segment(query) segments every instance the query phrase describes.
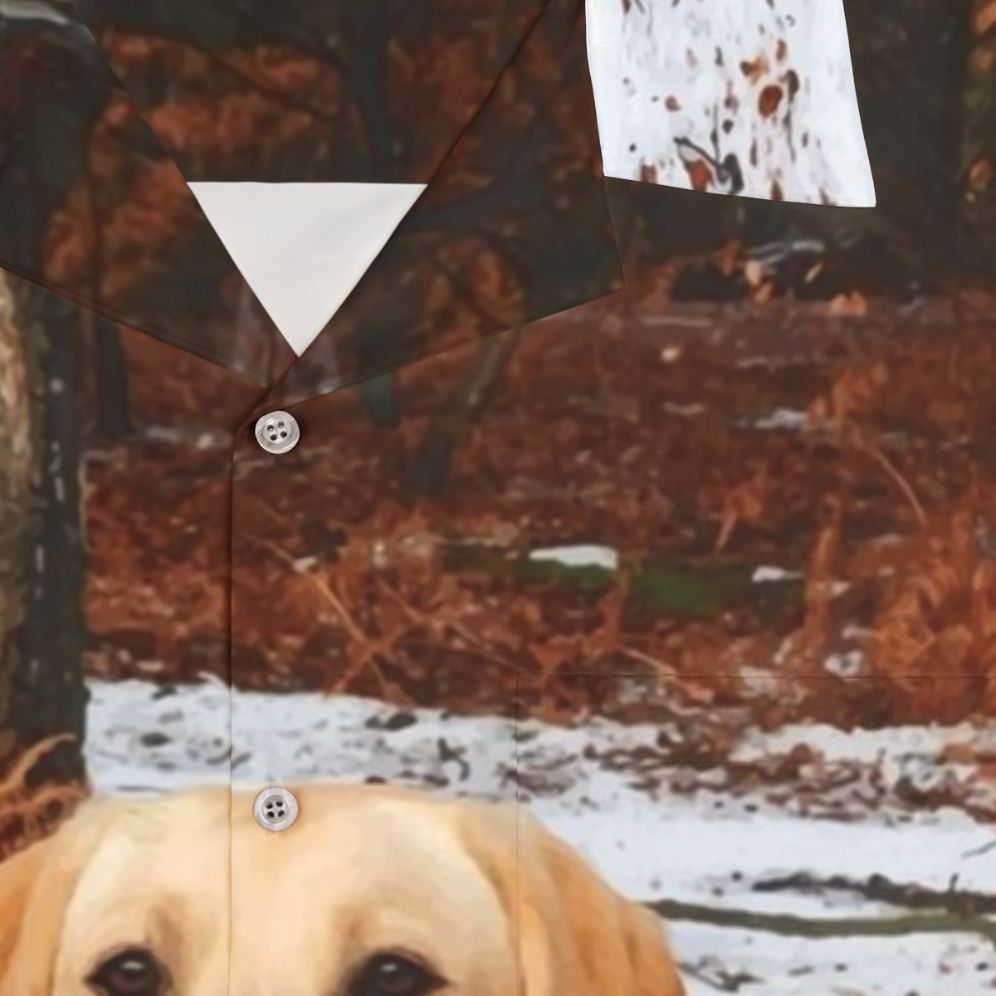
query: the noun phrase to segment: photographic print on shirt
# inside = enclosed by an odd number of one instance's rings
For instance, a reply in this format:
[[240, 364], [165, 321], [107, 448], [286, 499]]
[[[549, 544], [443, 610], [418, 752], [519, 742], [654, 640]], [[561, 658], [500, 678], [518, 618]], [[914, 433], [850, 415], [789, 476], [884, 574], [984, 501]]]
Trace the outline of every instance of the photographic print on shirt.
[[[74, 282], [40, 287], [14, 265], [0, 276], [0, 918], [0, 995], [21, 996], [212, 996], [224, 992], [471, 994], [898, 994], [981, 996], [993, 987], [993, 589], [990, 306], [994, 289], [986, 93], [984, 21], [910, 1], [888, 11], [848, 6], [855, 79], [880, 203], [874, 211], [723, 197], [675, 185], [609, 180], [602, 205], [593, 137], [553, 121], [537, 178], [500, 206], [486, 240], [411, 225], [298, 362], [182, 184], [193, 163], [251, 163], [260, 150], [198, 116], [233, 99], [289, 125], [265, 132], [287, 179], [306, 175], [322, 124], [272, 80], [312, 80], [314, 25], [263, 45], [278, 27], [236, 5], [214, 18], [80, 6], [121, 84], [90, 82], [99, 114], [60, 134], [90, 154], [64, 158], [47, 127], [30, 134], [46, 168], [2, 174], [4, 266], [15, 249]], [[526, 88], [512, 72], [493, 113], [510, 124], [528, 114], [546, 72], [581, 94], [584, 59], [547, 61], [552, 38], [577, 38], [579, 4], [567, 19], [538, 23]], [[21, 80], [65, 55], [59, 6], [12, 18], [4, 7], [3, 64]], [[441, 39], [454, 78], [512, 51], [526, 4], [502, 26], [481, 13], [477, 49]], [[569, 217], [577, 253], [557, 274], [557, 300], [578, 305], [532, 322], [523, 307]], [[461, 205], [489, 175], [473, 128], [434, 196]], [[287, 831], [267, 832], [252, 817], [255, 792], [273, 784], [293, 791], [300, 813]], [[276, 456], [258, 447], [253, 416], [282, 406], [302, 428], [296, 449]], [[45, 107], [61, 107], [76, 70], [51, 77]], [[808, 183], [830, 167], [814, 151], [790, 175]], [[149, 328], [99, 307], [110, 299], [143, 311]], [[671, 16], [681, 5], [631, 4], [628, 16]], [[613, 265], [613, 228], [628, 279], [611, 294]], [[590, 105], [572, 100], [563, 112], [593, 122]], [[404, 280], [432, 291], [413, 303]], [[931, 94], [908, 99], [926, 73]], [[408, 48], [386, 47], [401, 68]]]

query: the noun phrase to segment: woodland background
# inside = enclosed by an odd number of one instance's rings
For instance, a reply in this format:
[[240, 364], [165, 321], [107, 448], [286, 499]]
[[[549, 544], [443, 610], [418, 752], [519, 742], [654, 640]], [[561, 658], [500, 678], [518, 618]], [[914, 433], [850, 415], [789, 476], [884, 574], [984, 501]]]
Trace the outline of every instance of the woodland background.
[[[531, 690], [530, 715], [567, 728], [588, 718], [679, 723], [680, 738], [627, 747], [627, 763], [686, 764], [702, 777], [720, 771], [730, 791], [794, 794], [827, 802], [846, 776], [877, 787], [872, 808], [905, 813], [951, 806], [985, 825], [996, 816], [991, 784], [996, 745], [988, 734], [996, 708], [996, 400], [996, 3], [991, 0], [853, 0], [847, 4], [857, 88], [880, 205], [872, 212], [717, 198], [616, 181], [607, 183], [627, 275], [626, 290], [602, 304], [559, 315], [508, 341], [506, 376], [515, 387], [516, 416], [542, 423], [549, 399], [590, 386], [615, 400], [627, 439], [585, 437], [591, 453], [582, 481], [566, 458], [585, 428], [562, 418], [534, 438], [535, 480], [560, 480], [565, 493], [599, 496], [623, 461], [668, 452], [655, 500], [635, 495], [617, 546], [661, 535], [650, 569], [622, 579], [608, 567], [615, 550], [549, 536], [559, 555], [515, 566], [528, 582], [519, 609], [591, 614], [588, 654], [626, 656], [659, 691], [643, 697], [602, 694], [595, 680]], [[205, 534], [202, 508], [229, 466], [230, 440], [211, 435], [212, 368], [152, 339], [117, 329], [20, 282], [0, 280], [0, 854], [42, 833], [83, 793], [88, 686], [102, 703], [138, 680], [176, 694], [208, 672], [225, 678], [226, 634], [197, 609], [224, 597], [224, 580], [206, 572], [190, 550], [223, 540]], [[936, 777], [882, 779], [861, 760], [833, 760], [773, 739], [762, 756], [738, 761], [733, 747], [747, 730], [777, 736], [797, 723], [818, 723], [852, 734], [945, 724], [951, 735], [923, 738]], [[268, 119], [267, 74], [295, 67], [255, 64], [253, 39], [218, 38], [218, 51], [252, 69], [248, 88], [229, 96], [210, 129], [193, 127], [221, 109], [155, 94], [158, 115], [187, 114], [204, 156], [223, 154]], [[448, 705], [465, 713], [489, 714], [523, 692], [497, 668], [486, 681], [454, 682]], [[292, 676], [272, 671], [262, 659], [241, 692], [335, 692], [318, 661], [305, 660]], [[910, 902], [991, 914], [991, 887], [944, 897], [921, 890]], [[161, 583], [184, 589], [190, 612], [180, 625], [158, 614], [155, 593]], [[439, 677], [392, 693], [399, 709], [441, 704]], [[140, 74], [162, 54], [154, 39], [117, 38]], [[151, 466], [162, 469], [170, 451], [177, 463], [151, 502], [134, 500]], [[577, 322], [596, 323], [606, 347], [598, 353], [571, 346]], [[643, 398], [667, 399], [650, 440], [638, 419]], [[648, 363], [618, 363], [611, 343], [637, 340]], [[400, 592], [427, 623], [431, 592]], [[537, 380], [535, 357], [554, 346], [558, 364]], [[385, 521], [385, 532], [422, 525], [416, 497], [409, 522]], [[264, 499], [279, 518], [285, 497], [277, 480]], [[403, 671], [409, 663], [401, 646], [381, 664]], [[536, 652], [556, 664], [557, 647], [538, 638]], [[273, 139], [293, 147], [311, 124]], [[301, 51], [296, 69], [311, 72], [315, 55]], [[546, 510], [539, 503], [529, 516], [540, 532]], [[487, 433], [475, 431], [473, 446], [488, 448]], [[126, 392], [126, 368], [141, 391]], [[74, 348], [47, 348], [55, 335]]]
[[[847, 5], [857, 89], [880, 202], [873, 212], [729, 199], [709, 202], [642, 184], [607, 183], [629, 282], [622, 296], [550, 320], [515, 346], [524, 406], [542, 403], [529, 394], [529, 351], [577, 321], [600, 323], [607, 337], [639, 337], [664, 359], [656, 375], [672, 416], [654, 429], [668, 435], [672, 463], [657, 514], [673, 520], [673, 549], [660, 550], [667, 578], [651, 651], [690, 673], [715, 672], [716, 694], [733, 694], [738, 662], [780, 656], [804, 671], [813, 660], [888, 679], [873, 705], [854, 693], [803, 702], [803, 711], [841, 723], [961, 718], [994, 701], [989, 680], [996, 668], [992, 383], [996, 256], [996, 3], [905, 0]], [[196, 477], [218, 473], [228, 451], [206, 447], [195, 464], [178, 468], [168, 528], [160, 507], [148, 506], [149, 522], [137, 517], [128, 490], [142, 480], [142, 454], [167, 432], [199, 433], [215, 386], [179, 352], [137, 335], [122, 336], [39, 293], [18, 307], [7, 295], [3, 327], [6, 355], [48, 368], [43, 383], [72, 384], [88, 398], [90, 419], [81, 426], [64, 394], [29, 398], [12, 379], [2, 397], [4, 536], [10, 565], [29, 535], [48, 545], [45, 576], [33, 580], [8, 569], [0, 618], [5, 650], [8, 724], [31, 714], [33, 733], [10, 732], [0, 748], [7, 765], [42, 734], [81, 733], [85, 696], [78, 670], [114, 679], [140, 673], [181, 680], [216, 667], [225, 634], [197, 628], [197, 601], [217, 597], [218, 579], [202, 575], [177, 538], [197, 531]], [[214, 107], [216, 126], [208, 133], [195, 125], [213, 106], [149, 92], [157, 115], [186, 114], [207, 155], [219, 154], [266, 120], [274, 98], [264, 73], [289, 70], [269, 64]], [[135, 597], [163, 578], [190, 588], [191, 613], [181, 633], [156, 617], [154, 598]], [[560, 579], [544, 597], [620, 597], [596, 567]], [[103, 39], [127, 54], [138, 77], [163, 54], [137, 23], [132, 35]], [[568, 383], [591, 377], [594, 358], [565, 348], [558, 371]], [[45, 332], [85, 321], [76, 352], [44, 349]], [[536, 439], [538, 466], [570, 447], [570, 426]], [[612, 474], [618, 454], [609, 440], [589, 468], [591, 487]], [[614, 389], [639, 397], [644, 369], [612, 371]], [[156, 377], [135, 377], [143, 396], [125, 397], [125, 365], [156, 367]], [[252, 40], [217, 37], [228, 59], [252, 59]], [[931, 687], [920, 678], [940, 672], [967, 680]], [[59, 461], [41, 461], [47, 440], [59, 436]], [[68, 752], [58, 778], [81, 772]], [[26, 678], [17, 663], [36, 660]], [[261, 672], [254, 683], [283, 682]], [[302, 72], [316, 58], [301, 51]]]

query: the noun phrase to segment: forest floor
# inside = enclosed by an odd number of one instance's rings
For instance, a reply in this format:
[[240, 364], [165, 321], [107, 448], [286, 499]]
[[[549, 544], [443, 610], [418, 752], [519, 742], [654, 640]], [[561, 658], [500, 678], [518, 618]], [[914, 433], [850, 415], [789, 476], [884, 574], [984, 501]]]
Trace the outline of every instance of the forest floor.
[[[474, 577], [475, 627], [492, 603], [502, 615], [492, 625], [529, 632], [537, 658], [555, 662], [560, 634], [539, 632], [535, 618], [604, 620], [589, 633], [586, 662], [608, 671], [640, 667], [669, 677], [682, 695], [755, 702], [769, 725], [806, 717], [842, 725], [961, 720], [996, 708], [996, 435], [996, 341], [991, 333], [996, 298], [963, 289], [906, 304], [851, 295], [818, 302], [675, 303], [653, 285], [619, 305], [583, 308], [538, 324], [521, 336], [508, 370], [503, 402], [473, 426], [473, 453], [506, 452], [520, 425], [549, 425], [549, 432], [533, 433], [528, 458], [517, 462], [514, 487], [464, 489], [459, 500], [412, 503], [407, 524], [363, 452], [353, 469], [317, 442], [310, 463], [296, 471], [309, 487], [293, 489], [277, 474], [254, 495], [284, 532], [310, 520], [337, 544], [344, 530], [321, 497], [345, 477], [370, 535], [383, 516], [383, 543], [402, 545], [408, 529], [447, 561], [445, 576], [486, 572], [495, 549], [502, 555], [490, 591]], [[130, 362], [140, 365], [132, 404], [138, 431], [114, 446], [94, 438], [85, 462], [90, 569], [86, 600], [92, 643], [88, 666], [95, 676], [188, 680], [228, 668], [223, 495], [228, 483], [230, 440], [202, 417], [222, 385], [178, 352], [132, 337]], [[447, 697], [429, 678], [422, 689], [404, 684], [425, 660], [446, 663], [430, 627], [400, 641], [379, 663], [413, 703], [498, 711], [508, 699], [515, 666], [486, 668]], [[298, 690], [328, 687], [321, 634], [293, 633], [301, 650], [293, 669], [239, 669], [244, 687]], [[279, 570], [289, 604], [314, 601], [313, 579], [261, 560], [258, 571]], [[399, 589], [413, 617], [431, 618], [438, 593]], [[478, 538], [477, 562], [463, 540], [458, 562], [449, 545], [451, 536]], [[350, 584], [328, 568], [322, 579], [336, 585], [348, 610]], [[511, 569], [523, 582], [514, 600], [500, 594]], [[578, 322], [598, 324], [598, 346], [577, 333]], [[260, 647], [285, 638], [259, 630]], [[303, 545], [289, 533], [280, 539], [289, 550]], [[349, 690], [383, 696], [373, 685]], [[783, 679], [801, 694], [784, 695]], [[586, 389], [597, 384], [597, 408]]]

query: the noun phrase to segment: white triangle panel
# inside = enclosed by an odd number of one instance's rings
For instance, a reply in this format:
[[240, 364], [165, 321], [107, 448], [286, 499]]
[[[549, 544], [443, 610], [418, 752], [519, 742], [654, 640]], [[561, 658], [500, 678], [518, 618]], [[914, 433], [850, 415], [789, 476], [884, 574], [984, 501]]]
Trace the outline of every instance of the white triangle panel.
[[296, 353], [302, 353], [344, 301], [425, 187], [417, 184], [210, 182], [193, 182], [189, 186], [246, 281]]

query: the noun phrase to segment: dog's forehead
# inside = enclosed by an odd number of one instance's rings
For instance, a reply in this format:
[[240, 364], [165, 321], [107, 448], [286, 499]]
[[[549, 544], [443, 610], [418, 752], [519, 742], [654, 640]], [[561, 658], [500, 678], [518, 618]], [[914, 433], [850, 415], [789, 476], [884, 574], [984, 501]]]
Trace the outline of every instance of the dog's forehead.
[[[58, 978], [78, 984], [101, 955], [129, 944], [146, 945], [156, 949], [172, 945], [179, 929], [196, 938], [199, 949], [223, 945], [227, 894], [227, 816], [223, 801], [204, 798], [200, 807], [192, 799], [99, 802], [64, 829], [71, 838], [87, 836], [87, 847], [72, 857], [75, 883], [62, 914], [63, 927], [57, 960]], [[62, 850], [55, 850], [52, 861], [66, 860]]]
[[[379, 870], [387, 874], [404, 863], [410, 881], [433, 876], [434, 870], [445, 866], [452, 884], [464, 879], [479, 883], [484, 879], [463, 835], [457, 807], [399, 792], [327, 788], [300, 792], [300, 818], [286, 833], [261, 833], [248, 814], [247, 806], [236, 806], [233, 822], [233, 859], [264, 860], [289, 870], [293, 865], [305, 870], [337, 872], [364, 869], [363, 880], [368, 880]], [[509, 834], [509, 848], [514, 848], [515, 842]]]
[[[451, 901], [457, 901], [462, 891], [474, 902], [492, 888], [465, 840], [457, 816], [461, 809], [400, 791], [328, 786], [300, 790], [301, 814], [296, 824], [283, 833], [270, 833], [257, 826], [251, 815], [251, 796], [217, 791], [191, 793], [179, 798], [114, 804], [105, 819], [106, 827], [81, 874], [76, 893], [91, 901], [128, 883], [130, 896], [154, 895], [162, 889], [175, 896], [191, 890], [207, 899], [213, 887], [224, 900], [228, 894], [227, 873], [251, 883], [256, 893], [299, 890], [318, 901], [362, 889], [381, 889], [383, 882], [393, 882], [397, 892], [434, 886], [440, 869], [445, 867]], [[493, 834], [506, 839], [498, 847], [514, 863], [516, 843], [510, 826], [496, 819]]]
[[[427, 952], [443, 950], [450, 941], [468, 930], [489, 932], [500, 946], [507, 926], [507, 914], [501, 897], [465, 839], [462, 821], [468, 808], [381, 788], [310, 788], [299, 791], [300, 817], [286, 833], [261, 833], [250, 819], [236, 816], [232, 844], [232, 897], [246, 924], [269, 919], [271, 910], [293, 909], [297, 918], [337, 937], [352, 936], [362, 948], [399, 944]], [[514, 862], [515, 840], [508, 834], [508, 861]]]
[[[445, 888], [448, 912], [458, 919], [461, 909], [499, 918], [501, 900], [464, 838], [456, 807], [391, 792], [327, 788], [300, 791], [301, 812], [298, 821], [285, 832], [269, 833], [257, 825], [251, 816], [251, 797], [217, 791], [154, 802], [116, 803], [104, 814], [105, 827], [80, 872], [69, 911], [115, 909], [115, 922], [135, 912], [187, 905], [206, 914], [224, 917], [233, 894], [247, 907], [281, 910], [291, 908], [320, 919], [367, 906], [376, 899], [378, 910], [426, 905]], [[514, 862], [515, 839], [507, 833], [507, 861]]]
[[227, 810], [218, 799], [206, 796], [202, 799], [150, 800], [133, 803], [119, 802], [106, 807], [101, 816], [103, 827], [79, 871], [72, 905], [98, 903], [103, 896], [120, 897], [123, 889], [127, 895], [138, 897], [144, 892], [152, 894], [166, 890], [175, 895], [196, 887], [206, 895], [224, 882], [228, 831]]
[[267, 834], [237, 818], [232, 849], [233, 948], [247, 966], [278, 945], [286, 957], [296, 950], [313, 962], [328, 983], [353, 963], [378, 950], [414, 951], [452, 980], [461, 980], [471, 987], [460, 991], [489, 992], [484, 978], [501, 981], [512, 963], [513, 925], [499, 895], [464, 839], [458, 808], [387, 791], [301, 791], [299, 821], [286, 832]]

